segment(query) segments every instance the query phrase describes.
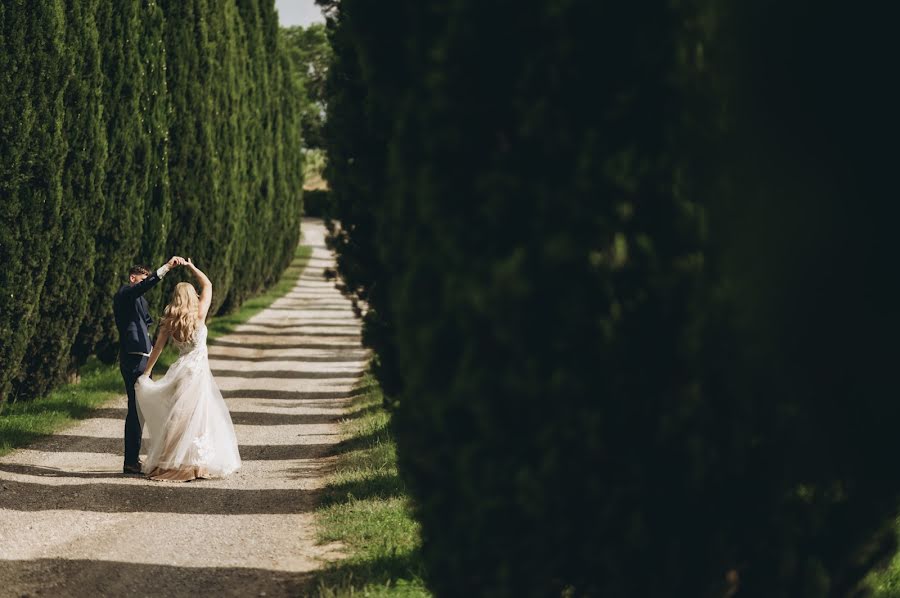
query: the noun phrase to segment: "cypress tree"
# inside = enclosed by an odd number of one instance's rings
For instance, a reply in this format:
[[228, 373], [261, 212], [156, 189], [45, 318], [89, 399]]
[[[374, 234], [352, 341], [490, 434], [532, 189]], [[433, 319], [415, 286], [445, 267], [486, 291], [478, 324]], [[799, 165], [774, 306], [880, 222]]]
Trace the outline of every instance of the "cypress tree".
[[891, 67], [890, 19], [805, 0], [727, 6], [718, 2], [488, 4], [462, 0], [396, 4], [388, 16], [371, 2], [342, 0], [332, 36], [336, 53], [329, 107], [330, 178], [341, 225], [335, 237], [340, 267], [359, 294], [386, 286], [385, 301], [368, 303], [387, 315], [384, 336], [403, 379], [393, 420], [401, 469], [414, 497], [430, 586], [437, 595], [548, 596], [838, 596], [863, 595], [865, 574], [895, 551], [899, 479], [890, 475], [897, 446], [893, 358], [898, 319], [889, 283], [894, 207], [883, 202], [893, 174], [882, 140], [893, 139], [895, 93], [881, 84]]
[[98, 30], [95, 18], [98, 2], [93, 0], [66, 0], [66, 58], [63, 64], [65, 80], [63, 134], [67, 142], [67, 150], [63, 163], [61, 208], [56, 226], [46, 232], [51, 243], [51, 260], [40, 301], [38, 331], [29, 344], [18, 394], [31, 397], [40, 395], [62, 380], [67, 371], [79, 363], [71, 363], [70, 352], [92, 296], [95, 260], [94, 241], [97, 224], [102, 221], [104, 205], [102, 184], [106, 158], [106, 138], [102, 125], [102, 80]]
[[216, 246], [216, 261], [220, 278], [216, 280], [217, 296], [216, 305], [221, 307], [235, 278], [236, 253], [240, 244], [247, 198], [242, 187], [242, 175], [245, 168], [244, 162], [247, 158], [243, 142], [243, 118], [242, 105], [244, 100], [245, 70], [246, 66], [242, 57], [244, 50], [242, 43], [243, 33], [234, 0], [212, 3], [209, 7], [210, 12], [207, 18], [210, 33], [212, 97], [213, 115], [215, 119], [214, 142], [217, 149], [216, 174], [218, 182], [218, 193], [214, 199], [217, 216], [215, 239], [222, 241]]
[[[139, 50], [142, 66], [140, 72], [143, 82], [141, 88], [140, 105], [142, 124], [142, 133], [148, 137], [149, 151], [146, 161], [147, 181], [146, 204], [143, 231], [141, 240], [140, 261], [150, 264], [160, 264], [168, 258], [165, 251], [171, 225], [172, 211], [168, 172], [168, 151], [169, 137], [167, 117], [169, 108], [166, 81], [165, 21], [162, 9], [156, 0], [141, 3]], [[157, 297], [161, 308], [165, 297], [160, 293]]]
[[237, 249], [241, 266], [236, 283], [233, 287], [228, 303], [232, 305], [240, 304], [245, 298], [263, 287], [265, 283], [265, 273], [269, 262], [265, 245], [266, 231], [270, 231], [273, 225], [272, 207], [274, 188], [272, 127], [269, 109], [271, 90], [261, 15], [261, 3], [256, 0], [236, 0], [247, 42], [248, 64], [248, 84], [246, 88], [245, 131], [245, 151], [248, 156], [245, 173], [245, 191], [247, 199], [243, 231]]
[[[397, 363], [393, 321], [390, 314], [389, 289], [393, 268], [385, 263], [376, 241], [386, 198], [387, 172], [387, 147], [393, 107], [371, 92], [370, 73], [364, 71], [361, 43], [368, 19], [382, 17], [366, 13], [366, 8], [353, 3], [320, 2], [332, 17], [329, 21], [329, 38], [334, 54], [327, 81], [328, 115], [324, 130], [328, 159], [326, 174], [331, 190], [331, 211], [327, 222], [330, 244], [335, 250], [343, 290], [355, 303], [364, 302], [367, 307], [363, 315], [363, 341], [375, 351], [373, 368], [386, 395], [395, 399], [402, 389], [402, 378]], [[385, 55], [402, 56], [395, 39], [383, 46]], [[394, 60], [390, 68], [397, 70], [403, 68], [400, 60]]]
[[[690, 354], [699, 244], [695, 205], [674, 193], [675, 169], [666, 140], [678, 133], [666, 117], [680, 110], [678, 92], [672, 86], [679, 18], [664, 1], [631, 5], [596, 3], [512, 5], [451, 1], [423, 5], [407, 3], [401, 20], [408, 28], [398, 78], [392, 73], [384, 47], [367, 31], [376, 11], [354, 4], [365, 75], [380, 106], [390, 114], [388, 184], [376, 238], [382, 258], [395, 269], [389, 288], [403, 387], [394, 419], [401, 467], [416, 499], [423, 528], [423, 550], [437, 594], [517, 596], [592, 595], [712, 593], [725, 576], [718, 537], [676, 514], [693, 509], [693, 484], [679, 475], [699, 468], [698, 457], [668, 430], [699, 425], [690, 406], [701, 382]], [[641, 576], [645, 563], [666, 563], [655, 576]], [[672, 568], [666, 560], [682, 543], [687, 548]], [[657, 496], [647, 475], [668, 491]], [[705, 447], [703, 434], [690, 438]]]
[[[223, 217], [223, 207], [219, 200], [218, 151], [215, 145], [215, 129], [218, 124], [213, 103], [213, 89], [218, 83], [214, 78], [209, 34], [208, 5], [205, 0], [174, 1], [161, 2], [166, 18], [167, 87], [170, 107], [169, 132], [169, 176], [172, 201], [172, 226], [167, 245], [167, 253], [192, 257], [216, 282], [222, 272], [219, 252], [218, 227]], [[167, 279], [163, 292], [166, 297], [180, 277], [174, 276]], [[217, 292], [213, 313], [220, 300]]]
[[277, 225], [275, 231], [277, 242], [273, 252], [273, 269], [266, 284], [274, 284], [280, 274], [292, 261], [300, 236], [299, 220], [303, 212], [302, 198], [303, 186], [303, 173], [302, 104], [303, 90], [293, 75], [291, 62], [288, 56], [279, 29], [277, 41], [277, 53], [274, 59], [277, 63], [279, 84], [277, 102], [273, 109], [277, 119], [278, 143], [280, 150], [276, 167], [280, 184], [280, 191], [276, 203], [277, 209], [274, 221]]
[[140, 48], [150, 36], [144, 36], [144, 28], [153, 22], [153, 13], [147, 14], [141, 0], [125, 0], [115, 3], [99, 3], [97, 17], [101, 32], [103, 76], [103, 115], [108, 151], [103, 190], [105, 207], [96, 238], [96, 251], [100, 259], [96, 263], [90, 314], [81, 328], [77, 350], [82, 355], [96, 350], [105, 361], [116, 359], [118, 338], [112, 312], [112, 295], [125, 280], [129, 266], [142, 260], [142, 243], [155, 235], [145, 234], [144, 225], [149, 209], [151, 167], [156, 174], [158, 164], [151, 164], [151, 156], [154, 152], [149, 132], [153, 126], [142, 104], [142, 97], [158, 98], [158, 102], [165, 102], [165, 86], [146, 86], [147, 74]]
[[0, 339], [0, 407], [8, 399], [12, 381], [20, 375], [20, 365], [38, 324], [41, 297], [51, 260], [53, 240], [47, 233], [57, 227], [62, 196], [62, 166], [67, 150], [63, 135], [66, 50], [65, 45], [65, 6], [61, 0], [23, 1], [3, 2], [0, 8], [0, 75], [3, 81], [0, 105], [0, 199], [0, 263]]
[[897, 90], [880, 82], [894, 69], [893, 21], [876, 10], [796, 0], [788, 3], [760, 2], [729, 6], [710, 5], [719, 17], [708, 60], [716, 97], [707, 103], [721, 131], [708, 158], [695, 169], [703, 173], [712, 241], [711, 262], [720, 272], [719, 300], [729, 309], [731, 344], [711, 356], [727, 374], [721, 393], [738, 419], [729, 436], [741, 471], [739, 545], [735, 561], [742, 563], [741, 596], [844, 596], [869, 594], [861, 579], [897, 551], [896, 518], [900, 480], [892, 473], [899, 448], [895, 422], [900, 418], [893, 364], [900, 321], [890, 275], [897, 263], [891, 245], [898, 214], [897, 202], [885, 201], [885, 190], [893, 188]]
[[[267, 69], [267, 80], [271, 86], [271, 90], [262, 109], [270, 116], [267, 120], [267, 135], [272, 147], [271, 161], [272, 177], [272, 188], [267, 190], [267, 219], [269, 223], [268, 230], [281, 232], [289, 211], [288, 204], [289, 193], [286, 187], [287, 167], [284, 154], [284, 142], [283, 138], [284, 116], [280, 111], [284, 84], [280, 52], [278, 16], [273, 2], [260, 2], [259, 9], [264, 64]], [[260, 240], [266, 258], [261, 262], [260, 285], [267, 286], [275, 281], [283, 258], [280, 234], [271, 234]]]

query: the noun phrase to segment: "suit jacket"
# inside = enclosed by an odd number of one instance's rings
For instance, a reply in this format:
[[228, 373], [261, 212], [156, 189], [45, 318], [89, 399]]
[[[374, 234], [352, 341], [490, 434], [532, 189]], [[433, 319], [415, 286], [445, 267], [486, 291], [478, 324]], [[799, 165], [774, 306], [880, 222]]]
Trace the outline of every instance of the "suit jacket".
[[114, 314], [120, 338], [120, 358], [123, 354], [132, 353], [148, 353], [152, 350], [152, 346], [149, 328], [153, 322], [148, 310], [148, 304], [143, 295], [161, 281], [160, 276], [154, 271], [142, 281], [133, 285], [124, 285], [115, 293], [113, 302]]

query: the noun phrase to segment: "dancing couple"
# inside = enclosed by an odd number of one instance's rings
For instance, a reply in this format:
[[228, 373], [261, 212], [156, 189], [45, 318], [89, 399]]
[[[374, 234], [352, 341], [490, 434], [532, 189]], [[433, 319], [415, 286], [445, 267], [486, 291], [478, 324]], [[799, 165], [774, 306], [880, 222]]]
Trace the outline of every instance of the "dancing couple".
[[[133, 266], [129, 271], [129, 282], [121, 287], [114, 296], [114, 315], [120, 338], [119, 364], [129, 400], [125, 426], [123, 474], [143, 474], [155, 481], [183, 482], [201, 478], [223, 477], [237, 470], [241, 464], [235, 433], [230, 414], [210, 369], [206, 344], [208, 331], [205, 322], [211, 305], [213, 288], [210, 279], [189, 260], [175, 256], [154, 272], [143, 266]], [[189, 282], [178, 283], [164, 312], [155, 345], [151, 341], [149, 327], [153, 323], [144, 294], [159, 283], [169, 271], [179, 267], [186, 267], [198, 282], [200, 292]], [[152, 370], [166, 344], [171, 341], [180, 355], [160, 380], [151, 380]], [[146, 459], [140, 462], [142, 428], [149, 433], [149, 443]]]

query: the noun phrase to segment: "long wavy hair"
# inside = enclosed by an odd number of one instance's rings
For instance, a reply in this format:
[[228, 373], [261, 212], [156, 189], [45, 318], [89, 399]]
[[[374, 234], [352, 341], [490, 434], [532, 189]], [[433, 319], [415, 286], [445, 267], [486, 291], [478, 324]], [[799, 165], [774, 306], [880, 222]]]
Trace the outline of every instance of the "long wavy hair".
[[186, 342], [192, 338], [199, 324], [199, 297], [193, 285], [187, 282], [181, 282], [176, 285], [169, 303], [165, 309], [161, 324], [165, 326], [175, 340], [181, 343]]

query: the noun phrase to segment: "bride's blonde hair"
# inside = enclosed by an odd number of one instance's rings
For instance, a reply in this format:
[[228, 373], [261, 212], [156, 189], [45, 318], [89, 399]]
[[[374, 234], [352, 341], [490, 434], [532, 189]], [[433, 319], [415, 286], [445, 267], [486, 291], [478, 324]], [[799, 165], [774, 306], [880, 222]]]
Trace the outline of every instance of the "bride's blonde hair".
[[199, 298], [193, 285], [187, 282], [179, 282], [173, 292], [171, 301], [165, 308], [161, 324], [166, 327], [175, 340], [182, 343], [192, 338], [199, 324]]

